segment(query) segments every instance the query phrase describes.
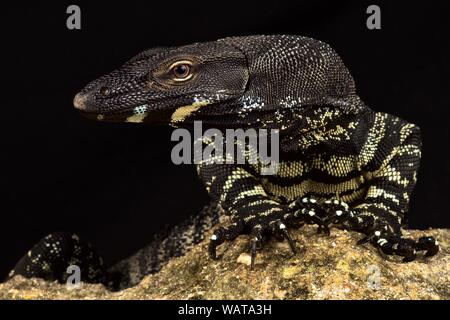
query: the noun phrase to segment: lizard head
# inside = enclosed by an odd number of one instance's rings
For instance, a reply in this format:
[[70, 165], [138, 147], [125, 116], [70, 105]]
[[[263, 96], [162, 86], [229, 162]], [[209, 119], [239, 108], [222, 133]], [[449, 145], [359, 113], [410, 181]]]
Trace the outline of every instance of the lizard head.
[[143, 52], [124, 64], [121, 68], [90, 83], [74, 98], [74, 105], [85, 115], [99, 120], [114, 121], [168, 123], [176, 126], [189, 125], [196, 119], [212, 125], [241, 126], [289, 126], [288, 121], [296, 121], [304, 131], [318, 126], [341, 113], [354, 113], [364, 107], [356, 93], [353, 79], [341, 60], [331, 47], [320, 41], [305, 37], [293, 36], [249, 36], [220, 39], [216, 41], [169, 48], [156, 48]]
[[127, 62], [120, 68], [90, 83], [74, 97], [74, 106], [84, 115], [98, 120], [128, 122], [176, 123], [181, 122], [192, 113], [205, 105], [222, 102], [238, 98], [244, 93], [248, 77], [247, 63], [245, 55], [238, 49], [226, 43], [220, 42], [209, 42], [171, 48], [155, 48], [142, 52]]

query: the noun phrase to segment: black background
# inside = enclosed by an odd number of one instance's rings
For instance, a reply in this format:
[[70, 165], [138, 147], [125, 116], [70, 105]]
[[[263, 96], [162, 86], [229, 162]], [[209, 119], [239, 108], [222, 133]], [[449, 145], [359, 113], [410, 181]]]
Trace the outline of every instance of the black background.
[[[92, 2], [66, 1], [9, 5], [1, 4], [1, 94], [2, 114], [0, 142], [1, 158], [0, 278], [40, 238], [52, 231], [61, 230], [75, 231], [92, 242], [110, 263], [126, 256], [147, 243], [153, 234], [167, 224], [172, 224], [195, 212], [208, 200], [192, 166], [176, 166], [170, 161], [171, 128], [121, 124], [106, 124], [83, 119], [72, 107], [73, 95], [89, 81], [115, 68], [141, 50], [158, 45], [178, 45], [236, 35], [263, 34], [300, 34], [320, 39], [332, 45], [341, 56], [355, 78], [359, 94], [366, 103], [374, 109], [395, 114], [421, 126], [424, 144], [422, 165], [416, 190], [411, 206], [410, 226], [415, 228], [450, 227], [449, 99], [448, 94], [450, 87], [449, 12], [442, 2], [297, 1], [287, 2], [210, 2], [206, 3], [161, 1]], [[66, 29], [66, 7], [71, 4], [80, 4], [82, 12], [82, 30], [75, 31]], [[382, 30], [366, 29], [366, 7], [371, 4], [379, 4], [382, 12]]]

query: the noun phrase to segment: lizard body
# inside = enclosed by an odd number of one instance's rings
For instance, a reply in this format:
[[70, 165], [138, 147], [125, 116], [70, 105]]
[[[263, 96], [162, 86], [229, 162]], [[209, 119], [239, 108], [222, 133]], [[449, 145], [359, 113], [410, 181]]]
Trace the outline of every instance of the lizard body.
[[[323, 42], [304, 37], [279, 35], [236, 37], [172, 48], [154, 48], [137, 55], [119, 69], [88, 84], [74, 99], [74, 105], [85, 116], [103, 121], [116, 121], [169, 124], [176, 127], [192, 128], [193, 121], [201, 121], [206, 128], [241, 128], [278, 129], [280, 136], [280, 160], [278, 171], [272, 175], [260, 175], [261, 164], [213, 164], [204, 162], [197, 165], [197, 171], [211, 198], [211, 203], [202, 212], [158, 238], [147, 247], [110, 269], [108, 273], [95, 253], [90, 256], [91, 274], [85, 280], [114, 283], [113, 287], [122, 288], [137, 284], [145, 275], [159, 270], [170, 258], [184, 254], [191, 246], [203, 240], [205, 232], [213, 227], [224, 213], [232, 216], [229, 224], [214, 231], [209, 248], [211, 257], [215, 258], [217, 246], [244, 233], [251, 234], [252, 265], [262, 239], [275, 233], [284, 237], [295, 253], [295, 244], [287, 229], [306, 223], [317, 224], [320, 232], [329, 233], [329, 226], [336, 225], [365, 234], [361, 242], [370, 242], [384, 253], [402, 256], [406, 262], [415, 259], [417, 250], [425, 250], [428, 257], [438, 252], [438, 243], [431, 237], [424, 237], [416, 241], [401, 237], [401, 226], [406, 223], [409, 200], [414, 187], [421, 154], [420, 131], [418, 127], [392, 115], [373, 111], [358, 97], [352, 76], [334, 50]], [[65, 238], [59, 244], [72, 260], [66, 258], [65, 265], [83, 260], [83, 255], [72, 247], [84, 247], [76, 237], [58, 234], [51, 239], [45, 239], [18, 263], [13, 273], [65, 280], [53, 272], [52, 264], [43, 271], [42, 262], [36, 255], [46, 256], [45, 246], [55, 243], [55, 238]]]

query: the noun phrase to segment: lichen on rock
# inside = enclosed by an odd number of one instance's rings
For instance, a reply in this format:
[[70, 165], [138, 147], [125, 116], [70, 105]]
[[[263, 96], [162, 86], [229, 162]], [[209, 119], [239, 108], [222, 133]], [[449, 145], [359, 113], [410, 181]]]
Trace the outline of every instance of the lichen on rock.
[[416, 239], [425, 234], [433, 236], [440, 240], [441, 250], [436, 256], [426, 260], [422, 258], [410, 263], [402, 263], [397, 257], [382, 257], [378, 251], [370, 245], [359, 246], [355, 243], [362, 236], [357, 233], [336, 229], [332, 230], [331, 236], [318, 235], [314, 226], [306, 226], [298, 230], [292, 230], [292, 234], [300, 250], [296, 255], [292, 255], [286, 242], [271, 240], [259, 251], [254, 271], [249, 269], [248, 236], [240, 236], [235, 241], [223, 244], [218, 250], [220, 260], [212, 261], [207, 254], [207, 241], [202, 242], [186, 255], [172, 260], [159, 273], [147, 276], [138, 286], [118, 292], [109, 292], [102, 285], [82, 284], [81, 289], [70, 289], [66, 286], [37, 279], [27, 279], [17, 276], [7, 282], [0, 285], [0, 299], [450, 299], [450, 230], [439, 229], [423, 231], [405, 231], [405, 235]]

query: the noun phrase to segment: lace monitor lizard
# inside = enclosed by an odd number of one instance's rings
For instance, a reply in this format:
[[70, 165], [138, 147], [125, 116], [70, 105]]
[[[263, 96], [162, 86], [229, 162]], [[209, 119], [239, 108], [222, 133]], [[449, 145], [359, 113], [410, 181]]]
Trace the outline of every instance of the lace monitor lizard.
[[288, 230], [306, 223], [319, 225], [319, 232], [329, 233], [330, 226], [335, 225], [365, 234], [360, 243], [370, 242], [385, 254], [401, 256], [405, 262], [415, 259], [418, 251], [425, 251], [426, 256], [435, 255], [439, 249], [437, 241], [431, 237], [422, 237], [416, 241], [402, 237], [401, 226], [406, 223], [408, 204], [414, 187], [421, 154], [420, 128], [393, 115], [372, 111], [357, 95], [353, 78], [335, 51], [323, 42], [300, 36], [276, 35], [235, 37], [177, 47], [158, 47], [140, 53], [118, 69], [88, 84], [74, 99], [74, 106], [86, 117], [102, 121], [112, 121], [168, 124], [173, 126], [191, 128], [194, 121], [202, 121], [204, 126], [219, 128], [253, 128], [280, 129], [280, 162], [277, 174], [261, 176], [258, 164], [218, 164], [204, 163], [197, 165], [198, 174], [207, 189], [212, 201], [201, 212], [157, 238], [147, 247], [107, 270], [94, 249], [75, 235], [58, 232], [45, 237], [21, 259], [11, 273], [65, 281], [67, 265], [80, 265], [83, 281], [103, 282], [113, 289], [125, 288], [136, 284], [146, 275], [158, 271], [170, 258], [182, 255], [193, 245], [203, 240], [205, 232], [213, 228], [223, 214], [231, 215], [228, 225], [217, 228], [209, 241], [209, 255], [216, 259], [216, 247], [225, 241], [231, 241], [241, 234], [250, 234], [252, 267], [261, 241], [274, 234], [284, 237], [295, 254], [296, 246]]

